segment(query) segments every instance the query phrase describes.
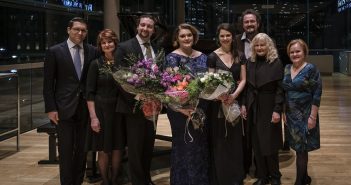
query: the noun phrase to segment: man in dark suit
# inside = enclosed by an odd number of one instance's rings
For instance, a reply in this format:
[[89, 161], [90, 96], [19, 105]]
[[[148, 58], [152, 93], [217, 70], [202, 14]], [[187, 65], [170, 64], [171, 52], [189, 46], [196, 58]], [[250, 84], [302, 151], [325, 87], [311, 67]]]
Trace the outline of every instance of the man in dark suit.
[[86, 154], [84, 150], [86, 130], [88, 119], [88, 114], [86, 102], [84, 97], [87, 71], [89, 67], [90, 62], [98, 56], [97, 50], [92, 46], [82, 42], [86, 38], [87, 32], [87, 24], [84, 19], [77, 17], [69, 21], [67, 29], [68, 36], [67, 40], [51, 47], [47, 50], [44, 66], [44, 85], [43, 92], [45, 104], [45, 111], [52, 123], [56, 125], [58, 136], [59, 166], [60, 168], [60, 180], [62, 185], [78, 185], [82, 184], [84, 176], [86, 160]]
[[[126, 92], [121, 89], [121, 94], [118, 99], [116, 111], [122, 113], [124, 122], [126, 126], [126, 131], [128, 150], [128, 162], [131, 178], [131, 183], [134, 185], [144, 185], [153, 184], [150, 175], [150, 168], [153, 151], [155, 136], [155, 130], [153, 122], [146, 119], [142, 113], [136, 109], [135, 113], [133, 109], [137, 100], [139, 99], [139, 95], [135, 96]], [[129, 40], [123, 42], [118, 45], [115, 58], [117, 61], [116, 65], [127, 67], [131, 65], [127, 59], [132, 55], [140, 59], [145, 58], [155, 58], [156, 50], [156, 46], [150, 43], [150, 39], [155, 31], [155, 20], [152, 16], [146, 15], [141, 15], [137, 22], [137, 35]]]
[[[250, 48], [251, 41], [259, 32], [261, 25], [261, 17], [255, 10], [251, 9], [248, 9], [243, 12], [242, 13], [240, 22], [241, 21], [243, 32], [242, 34], [236, 35], [236, 41], [237, 47], [240, 53], [244, 55], [247, 60], [251, 57], [251, 46]], [[245, 136], [243, 136], [244, 166], [244, 167], [246, 174], [249, 174], [251, 165], [253, 164], [253, 159], [251, 139], [251, 133], [249, 133], [249, 130], [247, 126], [246, 120], [244, 120], [244, 124]], [[246, 111], [245, 107], [242, 107], [243, 116], [244, 115], [246, 115]], [[243, 118], [246, 119], [246, 117]]]

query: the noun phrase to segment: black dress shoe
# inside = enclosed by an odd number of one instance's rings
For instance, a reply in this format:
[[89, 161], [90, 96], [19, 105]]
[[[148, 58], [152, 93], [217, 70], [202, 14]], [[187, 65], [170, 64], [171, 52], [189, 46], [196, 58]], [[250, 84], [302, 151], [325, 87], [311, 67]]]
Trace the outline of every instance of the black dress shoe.
[[258, 179], [255, 183], [254, 181], [253, 185], [265, 185], [269, 183], [267, 179], [263, 178]]
[[271, 185], [281, 185], [281, 182], [280, 178], [272, 178], [271, 181]]
[[311, 177], [310, 176], [306, 176], [305, 179], [305, 183], [306, 185], [310, 185], [312, 181]]

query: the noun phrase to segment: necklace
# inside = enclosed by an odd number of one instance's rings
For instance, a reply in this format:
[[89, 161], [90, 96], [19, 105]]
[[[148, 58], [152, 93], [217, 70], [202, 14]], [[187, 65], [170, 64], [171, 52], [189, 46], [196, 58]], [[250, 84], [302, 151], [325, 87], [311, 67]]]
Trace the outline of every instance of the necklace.
[[110, 65], [114, 63], [114, 58], [107, 58], [105, 55], [104, 59], [107, 64]]

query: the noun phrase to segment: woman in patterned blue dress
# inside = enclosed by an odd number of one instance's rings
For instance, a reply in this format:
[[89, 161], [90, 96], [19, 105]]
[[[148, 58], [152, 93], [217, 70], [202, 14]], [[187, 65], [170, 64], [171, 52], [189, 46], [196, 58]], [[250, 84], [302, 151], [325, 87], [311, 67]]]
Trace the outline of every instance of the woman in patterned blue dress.
[[320, 104], [322, 89], [322, 83], [319, 72], [315, 65], [306, 62], [306, 57], [308, 53], [308, 46], [302, 39], [297, 39], [290, 42], [287, 47], [287, 52], [292, 63], [285, 67], [283, 83], [283, 87], [286, 92], [286, 114], [285, 118], [289, 132], [288, 138], [291, 148], [296, 151], [296, 178], [295, 185], [303, 185], [311, 183], [311, 179], [308, 175], [307, 169], [308, 161], [308, 152], [315, 150], [320, 148], [320, 141], [319, 120], [318, 111]]
[[[171, 126], [172, 136], [171, 170], [170, 171], [170, 185], [209, 185], [208, 174], [208, 148], [207, 127], [206, 125], [200, 129], [194, 129], [191, 123], [186, 127], [187, 120], [193, 110], [191, 109], [179, 109], [175, 110], [168, 108], [167, 113]], [[164, 66], [166, 68], [173, 67], [177, 67], [185, 69], [194, 74], [201, 72], [205, 72], [207, 68], [206, 64], [207, 56], [199, 51], [192, 49], [192, 46], [198, 41], [198, 31], [192, 26], [188, 24], [180, 24], [176, 29], [173, 38], [173, 46], [178, 48], [166, 56], [166, 60]], [[192, 140], [188, 134], [188, 131], [191, 136]]]

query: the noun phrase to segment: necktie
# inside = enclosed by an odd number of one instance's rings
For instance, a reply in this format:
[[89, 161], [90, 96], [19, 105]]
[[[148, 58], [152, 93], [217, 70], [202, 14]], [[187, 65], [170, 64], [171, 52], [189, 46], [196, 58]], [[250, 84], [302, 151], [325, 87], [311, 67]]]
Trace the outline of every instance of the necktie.
[[80, 52], [80, 47], [79, 45], [75, 45], [74, 47], [76, 51], [75, 52], [73, 57], [73, 61], [77, 75], [80, 80], [81, 77], [81, 61], [80, 54], [79, 50]]
[[144, 45], [146, 49], [146, 57], [147, 59], [152, 58], [152, 53], [150, 43], [144, 43]]

